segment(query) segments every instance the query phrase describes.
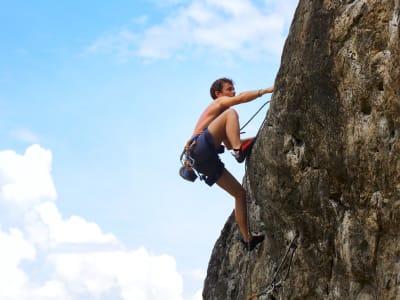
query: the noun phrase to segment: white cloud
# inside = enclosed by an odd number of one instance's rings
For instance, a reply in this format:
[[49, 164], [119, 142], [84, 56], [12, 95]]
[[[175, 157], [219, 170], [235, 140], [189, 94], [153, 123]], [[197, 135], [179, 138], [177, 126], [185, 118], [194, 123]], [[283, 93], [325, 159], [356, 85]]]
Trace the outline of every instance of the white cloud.
[[62, 282], [55, 280], [49, 280], [42, 285], [38, 287], [34, 288], [27, 293], [27, 290], [25, 290], [26, 299], [33, 300], [37, 299], [38, 300], [72, 300], [71, 296], [69, 296], [66, 289], [64, 284]]
[[[142, 31], [128, 34], [126, 29], [112, 35], [108, 34], [101, 37], [90, 46], [91, 52], [102, 51], [106, 49], [111, 49], [120, 57], [127, 57], [137, 56], [149, 59], [162, 59], [174, 57], [186, 57], [195, 53], [216, 54], [220, 57], [232, 58], [237, 57], [244, 59], [263, 59], [280, 55], [286, 35], [285, 31], [292, 18], [297, 0], [284, 1], [265, 1], [264, 5], [248, 0], [193, 0], [188, 4], [186, 3], [176, 7], [173, 14], [168, 15], [160, 22], [146, 28]], [[134, 35], [135, 39], [130, 38]]]
[[12, 136], [18, 140], [23, 142], [32, 143], [38, 143], [39, 141], [39, 139], [37, 135], [36, 135], [28, 129], [24, 128], [19, 128], [17, 129], [16, 129], [11, 132], [11, 136]]
[[118, 251], [86, 253], [75, 253], [52, 255], [50, 259], [54, 265], [58, 276], [63, 279], [74, 292], [79, 293], [88, 293], [92, 295], [98, 295], [103, 294], [116, 288], [120, 291], [120, 295], [122, 299], [171, 299], [182, 300], [183, 285], [182, 278], [176, 271], [175, 260], [171, 257], [166, 255], [156, 256], [151, 256], [144, 248], [134, 251]]
[[23, 155], [19, 155], [13, 151], [4, 151], [0, 152], [0, 201], [4, 201], [23, 209], [28, 209], [42, 201], [46, 200], [55, 200], [57, 196], [54, 184], [51, 175], [51, 169], [52, 155], [50, 151], [42, 149], [39, 145], [33, 145], [28, 148]]
[[149, 0], [149, 1], [154, 3], [155, 4], [159, 7], [165, 7], [172, 6], [183, 3], [188, 0]]
[[[93, 43], [85, 49], [84, 53], [87, 54], [97, 53], [114, 54], [123, 62], [133, 56], [133, 46], [137, 43], [139, 38], [136, 34], [124, 29], [115, 34], [107, 33], [100, 37]], [[144, 22], [146, 18], [142, 16], [138, 21]]]
[[1, 221], [0, 226], [0, 299], [9, 300], [74, 300], [104, 298], [127, 300], [135, 299], [144, 300], [162, 299], [169, 300], [183, 300], [183, 277], [176, 269], [176, 261], [171, 255], [150, 255], [145, 248], [134, 250], [125, 248], [113, 234], [103, 233], [99, 225], [88, 221], [78, 215], [64, 218], [56, 205], [56, 193], [51, 174], [52, 152], [34, 144], [21, 155], [11, 151], [0, 151], [0, 204], [3, 210], [19, 211], [18, 218], [14, 220]]
[[1, 251], [0, 260], [0, 299], [20, 299], [22, 293], [21, 289], [27, 284], [28, 280], [27, 276], [19, 266], [23, 260], [32, 260], [35, 256], [35, 249], [30, 243], [25, 240], [21, 231], [12, 227], [8, 233], [0, 230], [0, 247]]
[[192, 300], [203, 300], [202, 294], [202, 290], [198, 290], [193, 297]]
[[189, 275], [191, 275], [189, 276], [196, 280], [203, 281], [206, 277], [206, 271], [202, 269], [194, 269], [196, 270], [192, 270]]
[[40, 218], [40, 225], [44, 225], [44, 227], [48, 229], [48, 238], [52, 245], [56, 245], [62, 243], [92, 243], [97, 244], [108, 243], [112, 244], [118, 242], [114, 235], [110, 234], [103, 234], [98, 225], [92, 222], [89, 222], [78, 216], [72, 216], [65, 220], [62, 217], [55, 204], [50, 202], [45, 202], [35, 208], [35, 210], [38, 214]]

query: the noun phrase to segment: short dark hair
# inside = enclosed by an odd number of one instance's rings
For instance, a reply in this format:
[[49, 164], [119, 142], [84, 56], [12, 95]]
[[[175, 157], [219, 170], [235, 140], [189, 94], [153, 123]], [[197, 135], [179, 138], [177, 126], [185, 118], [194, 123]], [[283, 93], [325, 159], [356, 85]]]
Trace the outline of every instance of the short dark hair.
[[220, 78], [214, 81], [210, 88], [210, 93], [211, 97], [215, 100], [217, 97], [215, 93], [218, 92], [222, 92], [223, 84], [224, 83], [228, 83], [233, 85], [234, 84], [232, 79], [227, 78], [223, 77], [224, 78]]

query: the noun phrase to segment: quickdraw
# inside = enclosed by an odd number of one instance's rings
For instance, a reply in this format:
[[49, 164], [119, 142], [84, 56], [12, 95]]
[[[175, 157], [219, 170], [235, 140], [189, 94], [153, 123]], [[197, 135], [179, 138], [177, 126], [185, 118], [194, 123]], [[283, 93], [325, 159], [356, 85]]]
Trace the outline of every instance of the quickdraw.
[[182, 164], [181, 168], [179, 169], [179, 173], [182, 178], [189, 181], [193, 182], [200, 176], [201, 179], [201, 177], [198, 173], [197, 175], [194, 168], [195, 161], [191, 155], [193, 149], [197, 142], [197, 138], [201, 135], [197, 134], [188, 141], [185, 146], [180, 156], [180, 160]]
[[188, 168], [193, 168], [194, 164], [194, 160], [191, 156], [192, 150], [193, 152], [193, 147], [196, 145], [197, 141], [197, 139], [199, 135], [196, 135], [187, 142], [180, 156], [180, 160], [183, 166], [187, 167]]

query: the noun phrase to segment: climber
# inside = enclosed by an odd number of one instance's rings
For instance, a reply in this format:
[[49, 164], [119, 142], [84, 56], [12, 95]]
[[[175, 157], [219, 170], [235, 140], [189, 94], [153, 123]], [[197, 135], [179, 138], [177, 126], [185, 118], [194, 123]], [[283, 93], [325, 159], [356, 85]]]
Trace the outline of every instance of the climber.
[[[264, 239], [264, 235], [253, 235], [248, 231], [247, 218], [246, 191], [230, 172], [225, 167], [218, 154], [224, 152], [224, 146], [229, 150], [233, 150], [233, 155], [239, 163], [243, 162], [250, 153], [255, 138], [240, 140], [239, 120], [237, 112], [230, 107], [235, 105], [251, 101], [268, 93], [272, 93], [274, 89], [273, 86], [268, 88], [257, 90], [244, 92], [236, 95], [233, 80], [226, 78], [220, 78], [213, 83], [210, 89], [211, 96], [214, 100], [204, 111], [201, 115], [195, 127], [192, 137], [185, 146], [186, 154], [190, 160], [180, 171], [181, 176], [188, 180], [193, 181], [197, 177], [192, 169], [193, 168], [210, 187], [215, 183], [235, 198], [235, 218], [240, 230], [242, 237], [241, 241], [248, 250], [254, 249], [257, 244], [261, 243]], [[190, 178], [185, 178], [186, 174]]]

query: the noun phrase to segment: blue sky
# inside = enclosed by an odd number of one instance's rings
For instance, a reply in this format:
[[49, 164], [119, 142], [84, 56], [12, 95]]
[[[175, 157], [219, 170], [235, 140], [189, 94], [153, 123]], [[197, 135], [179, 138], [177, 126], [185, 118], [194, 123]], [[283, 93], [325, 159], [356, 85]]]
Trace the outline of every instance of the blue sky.
[[[209, 86], [217, 77], [228, 76], [235, 81], [237, 92], [268, 87], [273, 84], [280, 62], [280, 55], [298, 1], [197, 0], [193, 1], [166, 0], [104, 1], [16, 1], [0, 1], [0, 109], [0, 246], [5, 252], [0, 261], [7, 266], [0, 270], [0, 280], [5, 277], [10, 284], [0, 287], [0, 299], [198, 299], [212, 248], [234, 205], [233, 199], [216, 187], [210, 188], [202, 182], [191, 184], [178, 177], [179, 155], [201, 112], [210, 101]], [[237, 107], [243, 124], [271, 96]], [[228, 152], [222, 156], [227, 168], [241, 180], [245, 167], [236, 163]], [[255, 135], [266, 113], [266, 108], [246, 129], [248, 135]]]

